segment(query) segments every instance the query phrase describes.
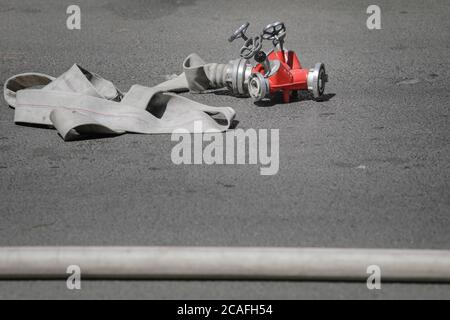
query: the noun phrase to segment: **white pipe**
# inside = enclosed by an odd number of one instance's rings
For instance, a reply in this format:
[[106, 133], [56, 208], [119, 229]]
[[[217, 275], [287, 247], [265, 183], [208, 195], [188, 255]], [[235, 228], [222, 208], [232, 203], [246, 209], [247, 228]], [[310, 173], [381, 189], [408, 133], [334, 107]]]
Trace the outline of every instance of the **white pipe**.
[[450, 251], [438, 250], [357, 249], [293, 248], [238, 247], [234, 248], [226, 247], [0, 247], [0, 279], [45, 279], [68, 278], [66, 271], [69, 265], [80, 266], [82, 278], [109, 279], [127, 279], [131, 278], [146, 279], [262, 279], [271, 280], [282, 279], [305, 280], [364, 280], [368, 278], [367, 268], [372, 265], [380, 266], [382, 281], [443, 282], [450, 282]]

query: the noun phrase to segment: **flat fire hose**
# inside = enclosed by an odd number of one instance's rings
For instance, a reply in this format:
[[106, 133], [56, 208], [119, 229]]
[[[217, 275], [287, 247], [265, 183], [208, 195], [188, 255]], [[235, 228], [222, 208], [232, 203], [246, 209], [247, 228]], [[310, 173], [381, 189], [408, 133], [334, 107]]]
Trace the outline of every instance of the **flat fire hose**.
[[229, 247], [0, 247], [0, 279], [67, 279], [68, 266], [79, 266], [82, 279], [222, 279], [307, 280], [367, 281], [373, 266], [379, 267], [381, 282], [450, 282], [450, 251], [442, 250], [361, 249], [305, 248]]
[[15, 109], [14, 122], [28, 124], [54, 127], [64, 140], [70, 140], [79, 139], [90, 135], [107, 134], [121, 134], [127, 132], [150, 134], [172, 133], [176, 129], [184, 129], [192, 133], [198, 130], [198, 125], [194, 131], [194, 123], [201, 122], [201, 132], [215, 132], [228, 130], [235, 115], [235, 111], [229, 107], [215, 107], [204, 105], [170, 92], [185, 91], [196, 86], [195, 82], [203, 83], [208, 79], [186, 79], [185, 72], [174, 79], [162, 83], [154, 87], [146, 87], [139, 85], [133, 85], [127, 93], [123, 94], [109, 81], [76, 65], [57, 78], [37, 73], [27, 73], [14, 76], [6, 81], [4, 87], [4, 97], [8, 104]]

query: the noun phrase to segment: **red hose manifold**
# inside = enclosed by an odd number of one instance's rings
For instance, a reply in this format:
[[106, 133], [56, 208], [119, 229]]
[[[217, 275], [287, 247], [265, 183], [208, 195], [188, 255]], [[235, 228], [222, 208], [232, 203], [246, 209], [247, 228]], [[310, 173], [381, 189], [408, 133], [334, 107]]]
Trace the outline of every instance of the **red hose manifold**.
[[[283, 92], [283, 100], [285, 103], [289, 102], [292, 95], [300, 90], [309, 91], [315, 99], [319, 99], [323, 95], [328, 77], [325, 71], [325, 67], [323, 63], [317, 63], [313, 69], [303, 69], [297, 56], [294, 51], [284, 50], [283, 44], [286, 33], [286, 29], [283, 22], [276, 22], [267, 26], [263, 30], [262, 34], [253, 38], [249, 38], [244, 34], [250, 23], [243, 24], [233, 35], [229, 40], [232, 41], [238, 38], [243, 38], [245, 43], [240, 52], [241, 57], [245, 59], [249, 59], [253, 57], [257, 63], [247, 80], [248, 93], [256, 102], [266, 98], [270, 99], [273, 94], [277, 92]], [[267, 55], [262, 49], [262, 40], [271, 40], [275, 47]]]

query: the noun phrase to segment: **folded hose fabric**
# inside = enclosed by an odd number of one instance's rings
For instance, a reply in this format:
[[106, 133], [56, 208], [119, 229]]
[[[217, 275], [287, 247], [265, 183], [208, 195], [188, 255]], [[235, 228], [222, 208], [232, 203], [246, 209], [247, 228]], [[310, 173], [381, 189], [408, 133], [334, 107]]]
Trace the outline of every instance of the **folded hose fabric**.
[[200, 122], [202, 126], [195, 126], [195, 133], [201, 133], [196, 131], [200, 127], [203, 132], [215, 132], [226, 131], [230, 126], [235, 115], [235, 111], [228, 107], [214, 107], [201, 104], [176, 94], [174, 92], [188, 90], [189, 86], [184, 73], [174, 79], [162, 83], [154, 87], [147, 87], [139, 85], [133, 85], [127, 93], [123, 94], [115, 87], [113, 83], [75, 64], [66, 72], [57, 78], [37, 73], [27, 73], [14, 76], [6, 81], [4, 87], [4, 97], [9, 106], [15, 109], [14, 122], [35, 125], [54, 127], [65, 141], [86, 138], [103, 134], [121, 134], [127, 132], [147, 134], [164, 134], [171, 133], [176, 129], [184, 129], [194, 134], [194, 124]]

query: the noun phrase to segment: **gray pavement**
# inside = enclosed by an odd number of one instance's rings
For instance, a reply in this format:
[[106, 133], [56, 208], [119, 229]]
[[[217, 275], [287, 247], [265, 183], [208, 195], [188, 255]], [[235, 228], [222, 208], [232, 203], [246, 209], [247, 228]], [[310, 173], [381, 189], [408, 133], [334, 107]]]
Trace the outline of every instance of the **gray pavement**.
[[[206, 61], [225, 62], [237, 56], [239, 45], [226, 42], [229, 34], [244, 21], [251, 21], [250, 33], [256, 32], [269, 22], [282, 19], [288, 27], [287, 46], [299, 53], [302, 65], [311, 66], [323, 60], [331, 77], [326, 92], [336, 94], [327, 102], [303, 101], [264, 107], [255, 106], [251, 100], [216, 94], [188, 95], [195, 100], [212, 105], [235, 107], [240, 128], [280, 128], [280, 172], [274, 176], [261, 176], [257, 165], [205, 166], [174, 166], [169, 157], [174, 144], [169, 137], [128, 134], [119, 137], [66, 143], [52, 130], [15, 125], [12, 120], [14, 112], [2, 101], [0, 111], [0, 245], [187, 245], [372, 247], [450, 249], [449, 109], [450, 87], [450, 3], [446, 1], [239, 1], [170, 1], [118, 0], [76, 1], [82, 9], [82, 31], [66, 30], [66, 8], [73, 0], [18, 1], [0, 0], [0, 84], [16, 73], [35, 71], [57, 76], [76, 62], [112, 81], [125, 91], [133, 84], [154, 85], [181, 69], [182, 60], [191, 52], [198, 52]], [[384, 284], [381, 291], [369, 291], [364, 283], [223, 281], [83, 281], [83, 290], [75, 292], [67, 290], [63, 281], [0, 281], [0, 298], [162, 298], [188, 299], [221, 298], [450, 298], [450, 285], [426, 284]], [[366, 26], [368, 4], [378, 4], [382, 10], [382, 30], [370, 31]]]

